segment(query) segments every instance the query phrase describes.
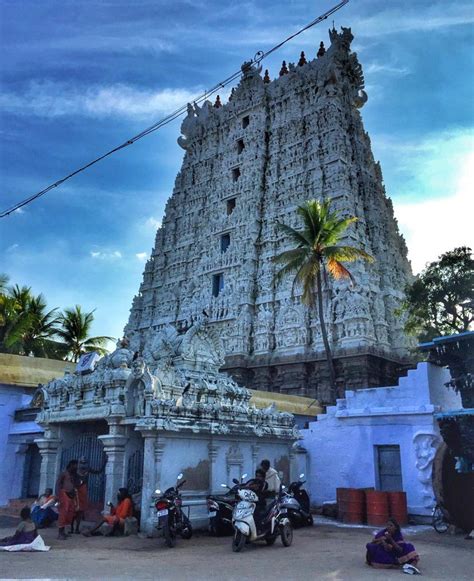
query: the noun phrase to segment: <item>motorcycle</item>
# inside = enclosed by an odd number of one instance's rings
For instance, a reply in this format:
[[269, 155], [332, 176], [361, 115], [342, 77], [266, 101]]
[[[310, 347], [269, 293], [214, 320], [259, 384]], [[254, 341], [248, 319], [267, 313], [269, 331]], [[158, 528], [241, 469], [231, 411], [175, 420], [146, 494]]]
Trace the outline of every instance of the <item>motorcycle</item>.
[[271, 502], [270, 506], [266, 508], [262, 516], [258, 518], [257, 523], [254, 517], [255, 510], [258, 497], [255, 492], [239, 485], [237, 492], [238, 501], [233, 510], [232, 519], [232, 524], [234, 528], [234, 534], [232, 542], [232, 550], [235, 552], [240, 552], [247, 541], [251, 542], [263, 540], [270, 546], [274, 544], [279, 535], [283, 544], [286, 548], [292, 544], [293, 536], [293, 529], [290, 521], [287, 515], [287, 510], [281, 506], [283, 495], [283, 487], [280, 487], [280, 491], [276, 499]]
[[182, 480], [183, 474], [179, 474], [175, 485], [165, 490], [163, 495], [159, 489], [154, 492], [158, 497], [155, 502], [156, 514], [158, 521], [156, 528], [162, 530], [166, 545], [171, 548], [175, 546], [176, 540], [178, 534], [184, 539], [191, 539], [193, 531], [189, 518], [189, 510], [188, 515], [184, 514], [182, 507], [182, 499], [180, 490], [187, 480]]
[[314, 520], [310, 510], [310, 500], [306, 490], [302, 488], [303, 484], [305, 483], [304, 474], [299, 474], [299, 480], [291, 483], [287, 491], [283, 492], [282, 507], [287, 509], [289, 518], [293, 526], [313, 526]]
[[237, 490], [242, 481], [247, 477], [247, 474], [242, 474], [240, 481], [235, 478], [232, 479], [234, 486], [230, 487], [225, 484], [220, 485], [228, 491], [221, 495], [207, 495], [207, 502], [209, 521], [209, 531], [212, 536], [219, 536], [233, 533], [232, 520], [232, 511], [237, 501], [236, 496]]

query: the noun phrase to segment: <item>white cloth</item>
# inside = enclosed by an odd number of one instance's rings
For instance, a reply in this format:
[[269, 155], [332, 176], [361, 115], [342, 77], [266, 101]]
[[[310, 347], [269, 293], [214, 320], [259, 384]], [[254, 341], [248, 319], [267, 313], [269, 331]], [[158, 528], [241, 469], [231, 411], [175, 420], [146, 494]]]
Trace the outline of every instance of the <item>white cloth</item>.
[[268, 486], [267, 490], [270, 492], [279, 492], [281, 483], [281, 481], [277, 471], [271, 467], [267, 470], [265, 478]]
[[25, 552], [32, 551], [49, 551], [50, 547], [45, 545], [44, 541], [39, 534], [31, 543], [27, 544], [21, 544], [6, 546], [0, 546], [0, 550], [12, 552], [16, 552], [21, 551]]

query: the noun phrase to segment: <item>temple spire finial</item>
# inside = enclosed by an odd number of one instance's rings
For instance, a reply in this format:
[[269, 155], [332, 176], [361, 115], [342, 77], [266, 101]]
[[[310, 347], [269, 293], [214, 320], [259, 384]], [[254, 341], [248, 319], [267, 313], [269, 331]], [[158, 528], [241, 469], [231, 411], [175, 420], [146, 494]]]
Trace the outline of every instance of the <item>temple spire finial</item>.
[[284, 75], [288, 74], [289, 71], [288, 70], [285, 59], [282, 63], [282, 66], [280, 71], [279, 74], [280, 77]]
[[320, 44], [319, 49], [317, 53], [317, 57], [320, 58], [325, 55], [326, 50], [324, 44], [325, 43], [321, 41]]
[[308, 63], [307, 62], [304, 51], [302, 51], [300, 57], [299, 61], [298, 62], [298, 66], [303, 66]]
[[271, 81], [269, 74], [269, 70], [267, 69], [266, 69], [264, 74], [263, 81], [266, 84], [270, 83]]
[[214, 108], [220, 108], [222, 105], [219, 94], [217, 96], [214, 104]]

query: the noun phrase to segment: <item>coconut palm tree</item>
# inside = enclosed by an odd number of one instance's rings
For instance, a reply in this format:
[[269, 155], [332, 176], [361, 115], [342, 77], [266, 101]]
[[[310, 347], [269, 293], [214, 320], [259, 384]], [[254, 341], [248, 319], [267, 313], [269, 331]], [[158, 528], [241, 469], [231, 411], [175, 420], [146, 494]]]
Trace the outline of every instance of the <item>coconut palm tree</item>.
[[303, 222], [303, 230], [297, 230], [285, 224], [277, 222], [278, 228], [286, 234], [294, 247], [281, 253], [274, 258], [275, 262], [285, 265], [276, 273], [276, 281], [280, 281], [283, 277], [289, 274], [294, 274], [293, 287], [300, 285], [303, 291], [302, 302], [309, 307], [313, 307], [317, 296], [320, 327], [328, 364], [331, 388], [334, 397], [336, 393], [336, 376], [324, 318], [322, 283], [322, 279], [329, 274], [335, 279], [348, 279], [352, 282], [354, 277], [341, 262], [350, 262], [360, 259], [372, 262], [374, 258], [363, 250], [352, 246], [339, 244], [350, 224], [356, 221], [356, 217], [342, 218], [337, 211], [331, 211], [331, 200], [318, 201], [313, 199], [306, 202], [297, 208], [296, 212]]
[[64, 356], [64, 349], [60, 343], [54, 340], [56, 334], [61, 320], [57, 313], [57, 308], [47, 311], [47, 305], [42, 293], [37, 296], [32, 296], [29, 303], [28, 308], [30, 323], [27, 330], [22, 337], [22, 350], [24, 354], [32, 354], [37, 357], [52, 357], [59, 358]]
[[107, 350], [105, 347], [108, 341], [113, 341], [114, 339], [108, 336], [90, 337], [89, 335], [92, 323], [94, 319], [93, 311], [87, 313], [83, 312], [80, 306], [76, 305], [73, 309], [65, 309], [60, 316], [61, 327], [56, 333], [61, 339], [65, 345], [69, 357], [71, 357], [72, 361], [77, 362], [81, 355], [87, 352], [96, 351], [101, 354], [105, 354]]

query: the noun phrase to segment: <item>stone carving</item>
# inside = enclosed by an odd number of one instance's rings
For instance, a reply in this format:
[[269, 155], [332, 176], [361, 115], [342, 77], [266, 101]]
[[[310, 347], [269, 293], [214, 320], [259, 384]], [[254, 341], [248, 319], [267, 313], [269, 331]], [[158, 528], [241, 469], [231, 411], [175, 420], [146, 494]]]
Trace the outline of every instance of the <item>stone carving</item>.
[[193, 433], [230, 434], [234, 435], [253, 434], [293, 440], [299, 437], [291, 414], [279, 413], [274, 406], [261, 411], [249, 405], [250, 392], [219, 371], [223, 361], [223, 345], [215, 329], [208, 325], [206, 317], [190, 325], [181, 335], [169, 325], [165, 325], [145, 351], [146, 356], [131, 352], [124, 342], [119, 342], [115, 351], [101, 359], [93, 372], [87, 375], [68, 374], [62, 379], [54, 380], [42, 387], [43, 398], [36, 398], [42, 407], [37, 419], [41, 424], [99, 418], [130, 418], [136, 422], [137, 429], [152, 429], [168, 431], [189, 431]]
[[416, 457], [416, 467], [419, 472], [418, 478], [421, 483], [425, 508], [432, 508], [434, 501], [434, 494], [432, 486], [432, 467], [438, 445], [441, 441], [440, 437], [436, 434], [429, 432], [418, 432], [413, 436], [413, 441]]
[[[143, 282], [134, 300], [125, 332], [132, 352], [141, 350], [152, 372], [160, 368], [159, 376], [169, 372], [168, 358], [172, 359], [185, 341], [182, 330], [203, 317], [203, 309], [208, 315], [206, 327], [214, 330], [224, 346], [214, 365], [224, 357], [227, 369], [237, 377], [243, 367], [273, 369], [275, 356], [292, 366], [300, 353], [315, 364], [316, 382], [296, 373], [289, 388], [303, 389], [314, 395], [314, 385], [324, 394], [326, 377], [319, 379], [318, 366], [324, 349], [317, 319], [299, 308], [301, 289], [295, 288], [293, 300], [290, 280], [275, 286], [273, 256], [286, 248], [287, 241], [275, 227], [276, 219], [299, 226], [293, 208], [311, 196], [328, 195], [342, 214], [355, 214], [359, 219], [349, 234], [377, 259], [374, 264], [354, 264], [353, 269], [360, 288], [350, 291], [345, 284], [325, 281], [325, 296], [334, 302], [327, 308], [328, 332], [335, 355], [343, 364], [346, 353], [351, 376], [340, 378], [350, 387], [366, 386], [366, 359], [361, 358], [359, 372], [353, 365], [359, 349], [374, 350], [386, 356], [386, 365], [372, 366], [379, 374], [371, 378], [370, 384], [390, 384], [397, 379], [383, 370], [393, 369], [393, 374], [408, 357], [410, 344], [394, 311], [411, 276], [405, 242], [400, 237], [390, 201], [385, 194], [380, 167], [373, 158], [370, 140], [363, 126], [359, 110], [367, 99], [362, 68], [351, 46], [353, 35], [350, 28], [329, 31], [331, 45], [319, 53], [319, 58], [296, 67], [290, 64], [285, 75], [265, 83], [258, 68], [245, 63], [242, 68], [242, 77], [229, 102], [217, 108], [208, 103], [188, 105], [178, 141], [185, 151], [184, 160], [166, 209], [162, 227], [158, 230], [154, 250], [144, 269]], [[182, 352], [183, 361], [194, 354]], [[223, 239], [231, 241], [223, 252]]]

